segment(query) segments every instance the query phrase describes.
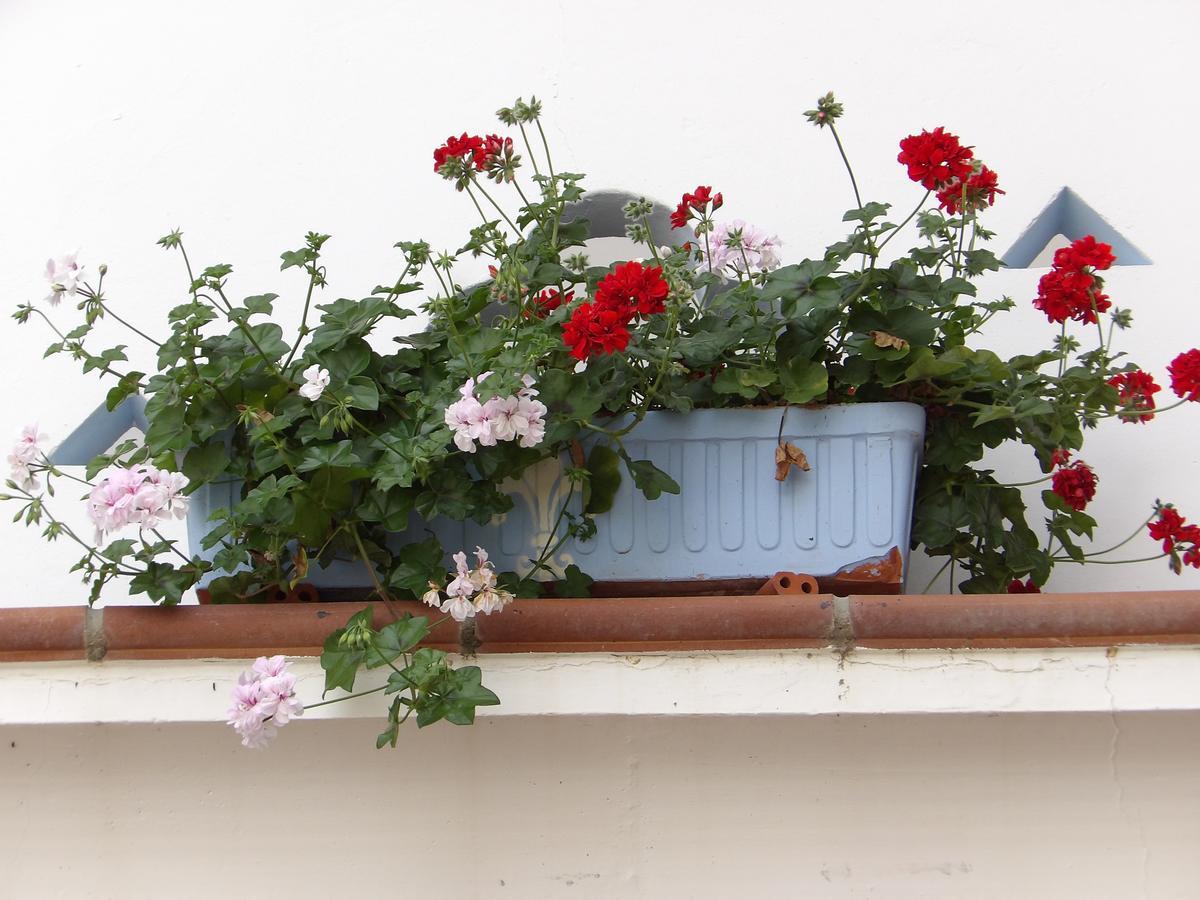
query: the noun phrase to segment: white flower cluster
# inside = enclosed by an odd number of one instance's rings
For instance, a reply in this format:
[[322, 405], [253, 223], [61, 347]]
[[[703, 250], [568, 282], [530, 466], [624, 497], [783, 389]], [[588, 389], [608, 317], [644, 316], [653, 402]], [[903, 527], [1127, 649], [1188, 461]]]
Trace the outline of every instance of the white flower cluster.
[[189, 483], [187, 477], [180, 473], [160, 470], [149, 463], [128, 467], [110, 466], [100, 471], [88, 499], [88, 513], [97, 530], [97, 543], [103, 542], [106, 534], [115, 532], [130, 524], [135, 524], [142, 528], [153, 528], [168, 517], [182, 518], [187, 514], [188, 500], [182, 493]]
[[462, 451], [472, 453], [476, 452], [476, 441], [482, 446], [494, 446], [500, 441], [518, 440], [521, 447], [530, 448], [538, 445], [544, 438], [547, 407], [537, 399], [538, 392], [534, 387], [535, 381], [529, 374], [523, 377], [524, 386], [515, 396], [495, 397], [481, 403], [475, 392], [477, 385], [483, 382], [491, 373], [485, 372], [476, 379], [471, 377], [460, 389], [460, 399], [448, 406], [445, 412], [445, 422], [454, 431], [454, 443]]
[[54, 259], [48, 259], [44, 277], [51, 283], [51, 293], [45, 298], [50, 305], [57, 306], [63, 294], [74, 297], [78, 288], [84, 281], [86, 277], [86, 271], [75, 261], [79, 251]]
[[20, 437], [14, 446], [7, 460], [11, 468], [10, 479], [21, 489], [27, 491], [35, 491], [40, 489], [40, 481], [30, 467], [44, 454], [38, 444], [47, 437], [39, 433], [37, 425], [28, 425], [23, 429]]
[[302, 374], [306, 383], [300, 387], [298, 392], [301, 396], [310, 401], [316, 401], [322, 394], [330, 382], [330, 374], [328, 369], [322, 368], [318, 365], [314, 364], [305, 369]]
[[229, 708], [227, 721], [242, 738], [242, 745], [254, 749], [262, 749], [277, 733], [277, 726], [283, 726], [303, 713], [303, 706], [295, 697], [295, 676], [287, 671], [289, 664], [284, 655], [269, 657], [259, 657], [250, 670], [241, 675], [231, 694], [233, 705]]
[[[780, 266], [781, 262], [778, 252], [781, 242], [779, 238], [739, 219], [716, 225], [709, 237], [708, 245], [711, 249], [712, 271], [723, 274], [729, 272], [738, 275], [747, 274], [747, 263], [749, 267], [749, 274], [772, 271]], [[702, 240], [699, 247], [701, 257], [705, 257], [705, 248]]]
[[477, 547], [475, 553], [477, 564], [475, 569], [468, 569], [465, 552], [461, 551], [453, 555], [457, 570], [456, 576], [446, 587], [446, 600], [442, 598], [441, 591], [435, 583], [429, 582], [429, 590], [421, 598], [424, 603], [452, 616], [457, 621], [461, 622], [477, 613], [488, 614], [500, 611], [515, 598], [511, 593], [497, 588], [497, 582], [494, 567], [483, 548]]

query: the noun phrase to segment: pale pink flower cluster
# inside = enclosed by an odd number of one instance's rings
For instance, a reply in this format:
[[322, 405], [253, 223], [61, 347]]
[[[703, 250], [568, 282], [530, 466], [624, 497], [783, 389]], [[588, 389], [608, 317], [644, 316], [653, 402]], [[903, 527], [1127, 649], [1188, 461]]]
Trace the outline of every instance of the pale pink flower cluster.
[[478, 546], [475, 552], [477, 565], [473, 570], [468, 567], [465, 552], [461, 551], [452, 556], [456, 565], [456, 575], [445, 588], [446, 600], [442, 598], [441, 591], [435, 583], [429, 582], [429, 589], [421, 598], [423, 602], [450, 615], [457, 621], [461, 622], [477, 613], [488, 614], [500, 611], [515, 598], [512, 594], [497, 587], [496, 573], [486, 551]]
[[31, 465], [39, 460], [43, 453], [38, 444], [46, 439], [45, 435], [39, 434], [37, 425], [26, 425], [22, 431], [7, 460], [11, 468], [10, 478], [21, 490], [34, 491], [40, 489], [40, 481], [31, 469]]
[[547, 407], [537, 399], [538, 391], [534, 388], [535, 380], [527, 374], [523, 378], [524, 387], [515, 395], [504, 397], [493, 397], [485, 402], [480, 401], [475, 392], [477, 386], [492, 373], [485, 372], [477, 378], [468, 379], [460, 389], [460, 399], [448, 406], [445, 412], [445, 422], [454, 432], [454, 443], [462, 451], [472, 453], [476, 452], [476, 441], [482, 446], [494, 446], [500, 441], [518, 440], [521, 447], [530, 448], [538, 445], [544, 438]]
[[162, 521], [171, 517], [182, 518], [187, 514], [188, 500], [182, 493], [189, 483], [187, 477], [180, 473], [161, 470], [149, 464], [128, 467], [110, 466], [100, 471], [88, 499], [88, 513], [97, 530], [97, 543], [103, 542], [106, 534], [115, 532], [133, 523], [142, 528], [155, 528]]
[[303, 713], [303, 706], [295, 696], [295, 676], [287, 671], [289, 664], [284, 655], [269, 657], [259, 657], [250, 670], [241, 675], [231, 694], [233, 703], [229, 710], [227, 723], [241, 736], [243, 745], [253, 749], [262, 749], [277, 733], [277, 726], [283, 726]]
[[57, 306], [63, 294], [74, 296], [86, 277], [86, 271], [75, 261], [79, 251], [47, 261], [45, 276], [51, 287], [51, 293], [45, 298], [50, 305]]
[[[778, 252], [781, 242], [779, 238], [741, 220], [715, 225], [708, 242], [712, 252], [712, 270], [721, 273], [731, 272], [738, 275], [746, 274], [747, 264], [749, 265], [749, 274], [772, 271], [780, 266], [781, 262]], [[701, 257], [705, 257], [705, 247], [702, 240], [699, 247]]]

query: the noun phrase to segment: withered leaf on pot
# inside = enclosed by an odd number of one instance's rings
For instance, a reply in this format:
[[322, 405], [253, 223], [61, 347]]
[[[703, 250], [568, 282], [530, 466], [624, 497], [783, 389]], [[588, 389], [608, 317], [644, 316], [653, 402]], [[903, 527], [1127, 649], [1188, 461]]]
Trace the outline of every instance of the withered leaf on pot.
[[775, 479], [780, 482], [785, 481], [793, 466], [803, 471], [810, 471], [811, 467], [803, 451], [790, 442], [782, 442], [777, 447], [775, 453], [776, 470]]

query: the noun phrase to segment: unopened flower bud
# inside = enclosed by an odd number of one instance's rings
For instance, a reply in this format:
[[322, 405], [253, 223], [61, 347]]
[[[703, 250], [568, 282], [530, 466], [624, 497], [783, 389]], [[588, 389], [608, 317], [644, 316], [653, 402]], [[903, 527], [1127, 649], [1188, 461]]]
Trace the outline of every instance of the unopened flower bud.
[[108, 269], [107, 265], [103, 263], [99, 265], [98, 270], [100, 275], [103, 276], [107, 274]]
[[832, 92], [828, 93], [817, 100], [817, 109], [808, 111], [804, 114], [810, 123], [822, 127], [833, 122], [844, 114], [844, 106], [836, 100]]

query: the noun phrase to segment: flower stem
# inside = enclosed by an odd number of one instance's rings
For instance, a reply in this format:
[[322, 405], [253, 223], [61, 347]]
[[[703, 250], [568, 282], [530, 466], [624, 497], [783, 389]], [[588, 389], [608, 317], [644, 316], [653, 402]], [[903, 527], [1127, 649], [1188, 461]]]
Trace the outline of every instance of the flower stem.
[[881, 252], [884, 248], [921, 210], [930, 195], [933, 191], [927, 190], [925, 194], [917, 205], [913, 210], [878, 246], [877, 252]]
[[304, 704], [305, 711], [355, 698], [377, 693], [385, 690], [389, 686], [386, 684], [376, 688], [354, 693], [350, 693], [343, 696], [310, 704]]
[[835, 126], [832, 120], [828, 120], [828, 125], [849, 176], [857, 205], [857, 208], [862, 209], [863, 205], [855, 176], [851, 165]]
[[313, 293], [318, 277], [318, 270], [314, 264], [313, 269], [310, 273], [310, 279], [306, 295], [297, 337], [283, 365], [284, 370], [288, 367], [294, 358], [302, 340], [308, 334], [307, 318]]
[[930, 589], [936, 581], [950, 565], [952, 561], [952, 558], [948, 558], [944, 564], [938, 569], [923, 589], [921, 593], [924, 594], [928, 593]]
[[349, 529], [353, 537], [361, 558], [366, 566], [377, 593], [395, 619], [399, 621], [402, 617], [396, 609], [392, 600], [380, 581], [373, 562], [369, 558], [357, 527], [352, 525]]
[[157, 347], [162, 347], [162, 343], [156, 340], [117, 314], [97, 296], [97, 301], [104, 313], [110, 316], [115, 320], [144, 339]]
[[1119, 543], [1112, 546], [1104, 550], [1091, 553], [1084, 553], [1085, 558], [1090, 558], [1107, 554], [1123, 546], [1141, 534], [1143, 529], [1158, 515], [1157, 509], [1127, 537]]

